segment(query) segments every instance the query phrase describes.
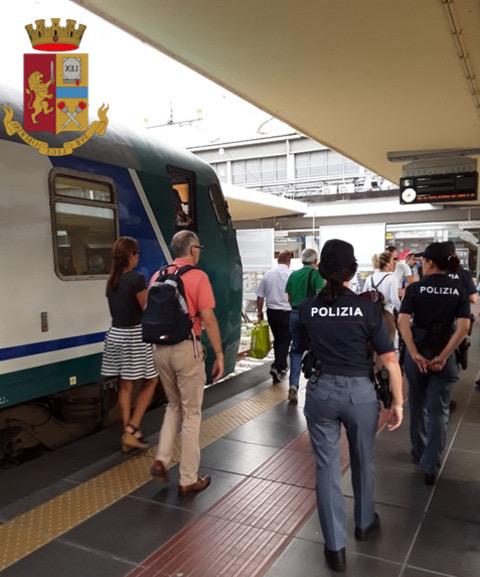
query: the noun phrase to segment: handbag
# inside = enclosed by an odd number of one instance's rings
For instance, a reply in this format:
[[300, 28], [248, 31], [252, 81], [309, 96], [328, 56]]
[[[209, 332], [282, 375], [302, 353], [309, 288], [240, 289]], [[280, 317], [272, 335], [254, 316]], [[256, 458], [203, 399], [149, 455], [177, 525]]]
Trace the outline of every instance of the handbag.
[[268, 322], [266, 321], [261, 321], [253, 327], [251, 331], [250, 354], [253, 358], [262, 359], [267, 355], [271, 348], [270, 334]]

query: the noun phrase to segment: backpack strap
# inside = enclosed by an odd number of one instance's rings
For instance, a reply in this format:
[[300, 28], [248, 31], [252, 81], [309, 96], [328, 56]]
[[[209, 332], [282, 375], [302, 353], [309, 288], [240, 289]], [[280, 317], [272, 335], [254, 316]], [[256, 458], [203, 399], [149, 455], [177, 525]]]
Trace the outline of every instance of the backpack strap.
[[185, 265], [181, 267], [179, 267], [176, 265], [173, 266], [177, 266], [177, 270], [174, 274], [178, 277], [179, 277], [193, 269], [194, 269], [198, 268], [192, 265]]
[[373, 276], [372, 274], [372, 278], [371, 282], [372, 286], [375, 290], [378, 290], [378, 288], [383, 281], [386, 277], [392, 274], [393, 273], [386, 273], [378, 283], [376, 286], [373, 282]]
[[307, 284], [307, 297], [310, 297], [315, 295], [315, 291], [313, 286], [312, 283], [312, 279], [314, 271], [314, 270], [312, 267], [308, 275]]

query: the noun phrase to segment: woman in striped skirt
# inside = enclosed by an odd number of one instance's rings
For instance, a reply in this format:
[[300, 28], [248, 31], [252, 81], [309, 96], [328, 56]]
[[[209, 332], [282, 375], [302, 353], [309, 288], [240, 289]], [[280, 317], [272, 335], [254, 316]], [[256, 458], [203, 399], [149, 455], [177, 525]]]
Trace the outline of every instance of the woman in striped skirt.
[[[125, 453], [136, 448], [146, 449], [149, 445], [144, 442], [140, 428], [142, 418], [153, 396], [158, 377], [154, 364], [152, 346], [142, 341], [141, 320], [147, 297], [147, 290], [144, 276], [134, 271], [139, 261], [139, 246], [137, 241], [130, 237], [120, 237], [113, 246], [112, 271], [107, 283], [106, 294], [112, 318], [112, 325], [106, 336], [101, 371], [103, 376], [120, 376], [120, 386], [118, 400], [121, 411], [124, 429], [122, 440], [122, 448]], [[144, 379], [143, 386], [137, 398], [135, 407], [132, 407], [132, 396], [135, 380]]]

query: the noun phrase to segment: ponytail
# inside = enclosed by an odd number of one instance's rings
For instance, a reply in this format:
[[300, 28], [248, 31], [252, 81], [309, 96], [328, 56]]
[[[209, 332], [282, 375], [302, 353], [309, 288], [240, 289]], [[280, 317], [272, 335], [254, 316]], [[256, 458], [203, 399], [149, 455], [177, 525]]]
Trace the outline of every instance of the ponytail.
[[454, 273], [457, 272], [460, 267], [460, 262], [458, 256], [455, 254], [451, 254], [448, 258], [446, 269], [450, 272]]
[[442, 255], [432, 255], [430, 259], [441, 271], [447, 271], [452, 273], [457, 272], [460, 266], [460, 262], [457, 255], [453, 254], [448, 255], [444, 254]]
[[392, 258], [392, 253], [391, 253], [387, 251], [381, 252], [383, 253], [373, 255], [372, 260], [373, 265], [375, 269], [384, 270], [384, 268], [390, 264]]
[[130, 257], [133, 254], [138, 251], [138, 243], [133, 237], [120, 237], [114, 244], [112, 248], [112, 265], [110, 275], [106, 286], [113, 291], [117, 290], [121, 275], [128, 266]]
[[326, 284], [323, 288], [319, 294], [320, 294], [324, 297], [326, 304], [330, 304], [334, 303], [338, 296], [340, 296], [346, 290], [342, 282], [336, 279], [332, 278], [327, 280]]

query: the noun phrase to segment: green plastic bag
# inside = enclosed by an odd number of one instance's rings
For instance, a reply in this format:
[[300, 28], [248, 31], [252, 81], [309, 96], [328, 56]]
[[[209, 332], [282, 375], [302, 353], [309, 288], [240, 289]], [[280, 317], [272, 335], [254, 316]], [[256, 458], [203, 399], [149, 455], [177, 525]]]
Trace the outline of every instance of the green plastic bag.
[[251, 337], [250, 356], [260, 359], [264, 358], [267, 355], [271, 348], [269, 326], [267, 321], [260, 321], [251, 329]]

